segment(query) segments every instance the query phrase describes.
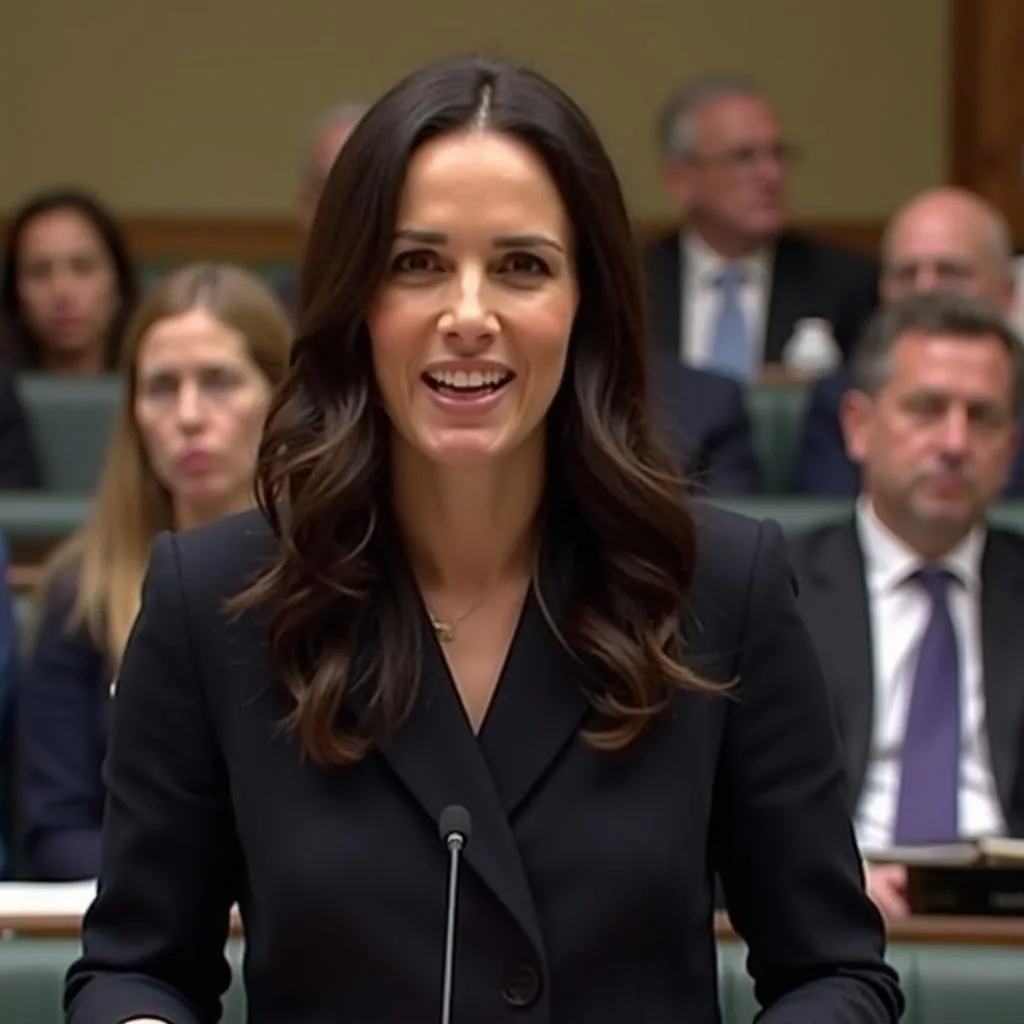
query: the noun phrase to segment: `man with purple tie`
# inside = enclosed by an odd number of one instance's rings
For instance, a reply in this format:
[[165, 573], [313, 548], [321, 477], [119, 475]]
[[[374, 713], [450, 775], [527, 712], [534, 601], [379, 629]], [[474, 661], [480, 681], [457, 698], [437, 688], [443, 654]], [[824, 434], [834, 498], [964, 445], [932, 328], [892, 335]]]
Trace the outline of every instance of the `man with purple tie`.
[[[862, 486], [853, 517], [793, 538], [791, 550], [803, 611], [833, 691], [844, 746], [857, 838], [868, 861], [894, 846], [1003, 834], [1024, 836], [1024, 633], [1024, 537], [986, 525], [987, 510], [999, 495], [1018, 450], [1024, 355], [1015, 334], [989, 304], [952, 293], [932, 292], [901, 299], [876, 314], [853, 358], [854, 388], [843, 398], [842, 425], [848, 450], [861, 469]], [[891, 918], [906, 915], [906, 871], [900, 865], [870, 865], [868, 885], [881, 910]]]

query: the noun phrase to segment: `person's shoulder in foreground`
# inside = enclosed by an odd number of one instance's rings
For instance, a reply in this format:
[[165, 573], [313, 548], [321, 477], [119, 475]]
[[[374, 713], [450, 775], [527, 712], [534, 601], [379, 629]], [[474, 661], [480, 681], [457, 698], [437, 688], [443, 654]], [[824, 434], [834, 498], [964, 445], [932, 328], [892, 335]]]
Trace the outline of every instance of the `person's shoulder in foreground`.
[[745, 402], [742, 384], [725, 375], [685, 365], [676, 358], [655, 349], [650, 356], [651, 407], [673, 450], [701, 488], [714, 495], [757, 493], [760, 487], [760, 474], [751, 420]]
[[221, 601], [235, 594], [245, 586], [246, 582], [260, 572], [277, 553], [277, 543], [269, 525], [260, 511], [253, 509], [226, 516], [202, 527], [176, 533], [163, 535], [157, 543], [165, 557], [169, 545], [176, 550], [178, 563], [190, 600]]
[[885, 962], [885, 926], [867, 894], [846, 801], [844, 761], [828, 694], [814, 647], [798, 611], [795, 582], [781, 528], [772, 520], [759, 521], [703, 502], [693, 504], [697, 534], [697, 570], [690, 595], [690, 651], [699, 664], [709, 657], [720, 657], [722, 644], [734, 642], [736, 690], [730, 697], [716, 775], [715, 810], [711, 841], [732, 924], [750, 949], [749, 970], [767, 1022], [895, 1022], [902, 1014], [903, 1000], [895, 972]]

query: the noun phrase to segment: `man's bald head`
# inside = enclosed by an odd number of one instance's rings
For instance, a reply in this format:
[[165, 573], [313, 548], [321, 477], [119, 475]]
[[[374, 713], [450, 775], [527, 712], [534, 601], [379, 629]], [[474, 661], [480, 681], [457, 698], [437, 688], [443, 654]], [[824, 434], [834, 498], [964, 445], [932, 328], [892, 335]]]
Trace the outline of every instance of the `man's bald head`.
[[982, 298], [1004, 313], [1009, 311], [1014, 301], [1013, 256], [1010, 231], [1005, 219], [996, 208], [973, 192], [956, 187], [939, 187], [917, 195], [901, 207], [889, 222], [883, 239], [881, 292], [884, 301], [891, 302], [910, 293], [938, 289], [951, 290]]
[[299, 202], [299, 217], [305, 229], [309, 229], [327, 177], [337, 156], [348, 137], [368, 108], [367, 104], [360, 102], [346, 102], [337, 105], [319, 117], [310, 131], [305, 153]]

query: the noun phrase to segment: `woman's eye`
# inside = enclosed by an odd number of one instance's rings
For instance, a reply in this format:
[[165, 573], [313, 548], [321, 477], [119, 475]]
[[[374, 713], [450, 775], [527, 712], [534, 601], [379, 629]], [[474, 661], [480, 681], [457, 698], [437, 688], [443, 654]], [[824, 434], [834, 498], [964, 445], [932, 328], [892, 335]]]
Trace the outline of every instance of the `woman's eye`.
[[550, 273], [548, 265], [538, 256], [528, 253], [513, 253], [508, 256], [504, 263], [504, 269], [512, 274], [533, 275], [546, 275]]
[[395, 258], [392, 268], [395, 273], [410, 273], [415, 274], [435, 271], [438, 267], [438, 262], [434, 254], [427, 251], [411, 251], [400, 254]]

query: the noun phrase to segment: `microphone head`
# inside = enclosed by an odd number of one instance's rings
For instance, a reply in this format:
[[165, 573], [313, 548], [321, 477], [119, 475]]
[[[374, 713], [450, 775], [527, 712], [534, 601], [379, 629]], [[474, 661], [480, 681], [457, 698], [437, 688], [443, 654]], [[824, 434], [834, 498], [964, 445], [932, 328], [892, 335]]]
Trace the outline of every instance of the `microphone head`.
[[467, 809], [460, 805], [449, 805], [442, 812], [439, 819], [439, 829], [442, 840], [447, 842], [451, 836], [456, 834], [461, 835], [464, 844], [468, 842], [471, 832], [471, 817]]

